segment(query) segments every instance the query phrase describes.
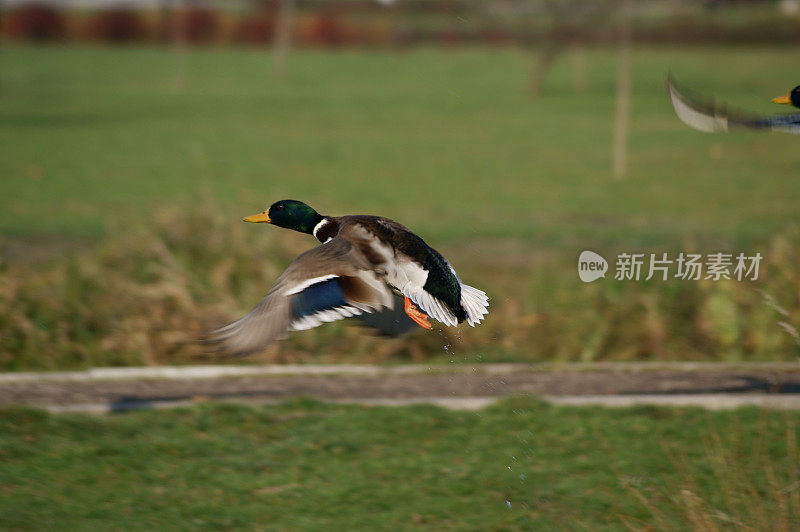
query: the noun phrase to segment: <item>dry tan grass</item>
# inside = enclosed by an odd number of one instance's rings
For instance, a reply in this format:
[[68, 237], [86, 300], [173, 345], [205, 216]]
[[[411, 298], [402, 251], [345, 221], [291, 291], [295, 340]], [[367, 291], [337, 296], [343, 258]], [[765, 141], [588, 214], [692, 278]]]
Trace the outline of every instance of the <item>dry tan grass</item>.
[[[467, 257], [458, 257], [472, 283], [486, 289], [493, 301], [487, 322], [473, 329], [440, 329], [396, 339], [377, 338], [364, 328], [338, 323], [297, 334], [252, 360], [272, 362], [425, 360], [431, 357], [476, 360], [679, 360], [684, 359], [769, 360], [790, 359], [798, 354], [800, 315], [800, 236], [790, 230], [771, 239], [759, 282], [699, 282], [625, 283], [608, 280], [589, 285], [578, 282], [572, 265], [551, 256], [522, 269], [515, 253], [508, 260], [470, 264]], [[306, 239], [285, 231], [251, 231], [252, 227], [224, 219], [209, 202], [188, 211], [175, 208], [162, 210], [151, 220], [112, 227], [105, 241], [42, 265], [0, 262], [0, 369], [46, 369], [109, 365], [191, 363], [213, 360], [200, 340], [207, 331], [242, 314], [256, 303], [289, 262], [312, 243]]]

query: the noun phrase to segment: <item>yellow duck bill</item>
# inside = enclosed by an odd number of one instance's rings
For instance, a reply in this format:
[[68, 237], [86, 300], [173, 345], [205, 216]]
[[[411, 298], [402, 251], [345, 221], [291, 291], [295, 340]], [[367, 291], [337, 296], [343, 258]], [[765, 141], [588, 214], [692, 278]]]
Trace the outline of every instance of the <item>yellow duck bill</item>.
[[789, 94], [785, 95], [774, 98], [771, 100], [773, 103], [786, 104], [791, 104], [791, 98]]
[[271, 220], [266, 212], [251, 215], [244, 218], [243, 219], [244, 222], [259, 223], [271, 223]]

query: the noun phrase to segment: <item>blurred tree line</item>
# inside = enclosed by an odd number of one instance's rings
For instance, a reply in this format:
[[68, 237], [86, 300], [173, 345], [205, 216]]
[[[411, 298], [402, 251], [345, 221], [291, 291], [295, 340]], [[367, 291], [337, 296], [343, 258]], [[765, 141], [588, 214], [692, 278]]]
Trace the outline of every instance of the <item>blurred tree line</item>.
[[[389, 47], [428, 43], [450, 46], [465, 43], [482, 43], [498, 46], [506, 45], [543, 46], [543, 61], [547, 62], [558, 46], [592, 43], [615, 44], [619, 34], [615, 21], [620, 10], [621, 0], [373, 0], [261, 0], [217, 2], [194, 0], [162, 0], [155, 10], [149, 2], [138, 8], [136, 2], [96, 9], [61, 9], [62, 3], [35, 0], [6, 5], [0, 19], [0, 34], [6, 39], [41, 41], [54, 40], [96, 41], [114, 43], [139, 41], [166, 42], [178, 37], [191, 44], [269, 44], [274, 42], [283, 22], [290, 29], [291, 40], [301, 46], [339, 47], [344, 46]], [[735, 1], [653, 0], [633, 3], [631, 35], [634, 41], [644, 43], [800, 43], [800, 22], [796, 0], [768, 1]]]

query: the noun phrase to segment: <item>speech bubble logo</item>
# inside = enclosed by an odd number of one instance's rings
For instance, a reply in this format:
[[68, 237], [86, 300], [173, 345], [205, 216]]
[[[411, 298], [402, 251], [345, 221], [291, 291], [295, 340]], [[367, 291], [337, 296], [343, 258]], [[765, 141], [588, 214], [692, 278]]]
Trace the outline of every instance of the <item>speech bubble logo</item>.
[[592, 251], [586, 250], [581, 253], [578, 260], [578, 274], [581, 280], [586, 283], [593, 282], [599, 278], [604, 277], [608, 269], [608, 263], [602, 256]]

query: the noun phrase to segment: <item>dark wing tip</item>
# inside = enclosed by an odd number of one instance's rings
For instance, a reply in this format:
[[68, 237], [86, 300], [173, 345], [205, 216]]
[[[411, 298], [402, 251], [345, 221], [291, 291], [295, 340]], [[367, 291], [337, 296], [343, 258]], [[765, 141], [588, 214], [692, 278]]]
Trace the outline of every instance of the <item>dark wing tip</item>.
[[395, 338], [402, 336], [416, 329], [421, 328], [418, 324], [407, 315], [404, 309], [404, 298], [394, 295], [394, 303], [393, 308], [383, 308], [382, 310], [365, 313], [355, 317], [361, 324], [372, 329], [380, 334], [384, 336]]

